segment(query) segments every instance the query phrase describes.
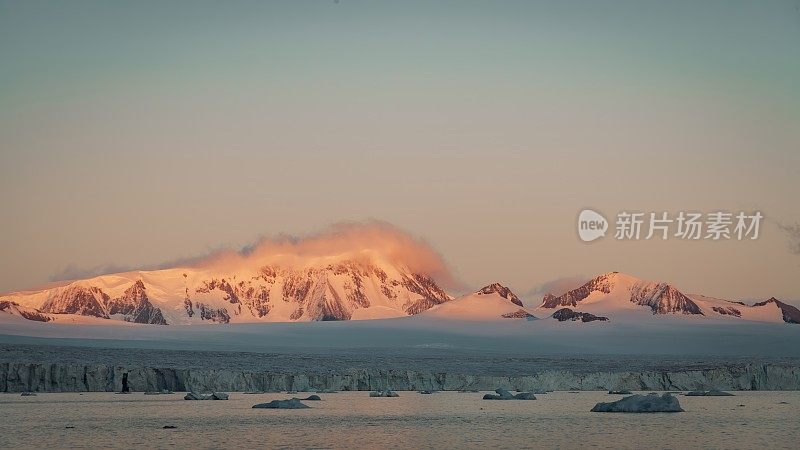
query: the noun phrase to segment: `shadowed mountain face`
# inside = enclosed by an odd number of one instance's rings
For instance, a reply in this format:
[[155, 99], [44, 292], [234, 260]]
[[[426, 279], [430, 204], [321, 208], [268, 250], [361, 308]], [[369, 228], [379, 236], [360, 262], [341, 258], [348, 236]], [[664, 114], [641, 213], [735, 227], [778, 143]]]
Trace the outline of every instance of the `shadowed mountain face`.
[[160, 309], [153, 306], [149, 301], [144, 284], [141, 280], [137, 280], [131, 287], [124, 291], [123, 296], [106, 301], [106, 308], [109, 315], [122, 314], [125, 321], [137, 323], [167, 325]]
[[642, 306], [649, 306], [655, 314], [681, 313], [686, 314], [703, 314], [699, 307], [692, 300], [669, 284], [663, 283], [656, 284], [645, 282], [643, 283], [638, 283], [631, 288], [631, 301]]
[[85, 316], [93, 316], [103, 318], [109, 318], [104, 306], [108, 301], [110, 297], [97, 287], [86, 287], [78, 285], [71, 285], [63, 289], [55, 290], [49, 294], [44, 304], [39, 307], [41, 311], [45, 313], [62, 314], [73, 314]]
[[599, 292], [609, 294], [615, 283], [614, 276], [616, 272], [609, 274], [601, 275], [591, 280], [582, 286], [572, 290], [558, 297], [548, 293], [544, 297], [541, 307], [546, 308], [555, 308], [561, 306], [577, 306], [579, 302], [585, 299], [594, 292]]

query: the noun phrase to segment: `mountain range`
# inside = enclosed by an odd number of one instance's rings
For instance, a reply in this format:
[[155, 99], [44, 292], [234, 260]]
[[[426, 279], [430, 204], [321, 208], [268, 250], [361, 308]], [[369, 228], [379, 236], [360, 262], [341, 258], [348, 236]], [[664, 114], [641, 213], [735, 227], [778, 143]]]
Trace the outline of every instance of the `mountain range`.
[[638, 316], [649, 314], [656, 316], [683, 316], [689, 318], [725, 318], [767, 322], [800, 323], [800, 310], [793, 306], [773, 298], [750, 305], [737, 301], [715, 298], [697, 294], [685, 294], [669, 283], [643, 280], [620, 272], [610, 272], [593, 278], [581, 286], [558, 296], [546, 293], [539, 308], [541, 310], [563, 309], [600, 317], [617, 318]]
[[15, 293], [0, 297], [0, 310], [10, 314], [60, 321], [75, 321], [79, 318], [114, 320], [136, 323], [165, 325], [169, 324], [308, 321], [371, 319], [413, 315], [452, 299], [431, 277], [412, 271], [406, 266], [377, 258], [327, 258], [309, 258], [301, 263], [279, 265], [267, 264], [251, 268], [238, 265], [234, 268], [205, 267], [126, 272], [73, 281], [40, 290]]
[[690, 320], [715, 319], [800, 324], [800, 310], [774, 298], [753, 304], [684, 293], [671, 284], [644, 280], [617, 271], [599, 275], [577, 288], [559, 295], [546, 294], [539, 305], [526, 305], [508, 288], [498, 283], [491, 284], [473, 293], [456, 297], [450, 295], [431, 277], [394, 260], [372, 255], [367, 257], [335, 256], [316, 257], [290, 263], [173, 268], [153, 271], [137, 271], [105, 275], [67, 282], [37, 290], [17, 292], [0, 297], [0, 317], [47, 322], [98, 323], [129, 323], [159, 325], [222, 323], [362, 320], [417, 316], [421, 318], [462, 320], [551, 319], [563, 322], [618, 322], [644, 320], [648, 317], [682, 317]]

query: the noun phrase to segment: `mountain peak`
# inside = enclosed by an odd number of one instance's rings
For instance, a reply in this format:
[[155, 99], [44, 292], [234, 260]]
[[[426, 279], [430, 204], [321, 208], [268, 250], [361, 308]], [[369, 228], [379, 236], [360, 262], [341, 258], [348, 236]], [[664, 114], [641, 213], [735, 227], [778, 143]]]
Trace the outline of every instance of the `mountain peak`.
[[605, 294], [611, 293], [617, 283], [618, 272], [610, 272], [598, 276], [590, 280], [583, 285], [575, 289], [569, 291], [558, 297], [548, 293], [544, 296], [541, 308], [571, 307], [576, 307], [578, 303], [587, 298], [593, 292], [601, 292]]
[[508, 288], [498, 283], [493, 283], [486, 286], [477, 291], [476, 294], [479, 295], [497, 294], [502, 297], [521, 307], [524, 306], [517, 296]]
[[557, 297], [551, 294], [544, 295], [541, 308], [576, 307], [593, 294], [597, 296], [608, 296], [614, 292], [614, 297], [623, 301], [628, 301], [637, 305], [650, 307], [654, 314], [682, 313], [687, 314], [703, 314], [699, 306], [684, 294], [669, 284], [642, 280], [633, 276], [618, 272], [609, 272], [598, 276], [579, 287]]
[[787, 323], [797, 324], [800, 323], [800, 309], [776, 299], [775, 297], [771, 297], [771, 298], [765, 301], [756, 303], [752, 307], [759, 307], [764, 306], [771, 303], [775, 304], [780, 310], [782, 314], [783, 321]]

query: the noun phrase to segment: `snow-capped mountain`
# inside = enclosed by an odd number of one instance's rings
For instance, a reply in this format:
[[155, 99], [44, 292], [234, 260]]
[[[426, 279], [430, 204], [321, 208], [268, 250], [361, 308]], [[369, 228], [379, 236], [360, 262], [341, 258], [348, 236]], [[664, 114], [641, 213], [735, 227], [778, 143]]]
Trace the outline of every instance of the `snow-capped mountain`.
[[53, 289], [47, 292], [44, 302], [39, 306], [35, 300], [26, 302], [25, 296], [19, 296], [18, 300], [26, 303], [31, 307], [36, 307], [40, 313], [59, 314], [67, 314], [83, 316], [92, 316], [105, 319], [116, 317], [128, 322], [147, 324], [167, 324], [160, 309], [150, 303], [143, 281], [139, 279], [134, 282], [118, 296], [113, 298], [100, 287], [84, 283], [73, 283], [61, 288]]
[[643, 280], [623, 273], [612, 272], [597, 276], [581, 286], [558, 296], [546, 293], [538, 309], [543, 311], [567, 309], [567, 312], [561, 312], [559, 320], [572, 320], [585, 318], [575, 313], [587, 313], [601, 317], [608, 317], [612, 322], [616, 318], [628, 318], [646, 313], [650, 315], [678, 315], [699, 317], [740, 319], [758, 321], [796, 323], [800, 322], [800, 312], [794, 307], [773, 298], [753, 305], [694, 294], [685, 294], [669, 283]]
[[800, 310], [793, 306], [780, 301], [773, 297], [765, 301], [757, 302], [751, 306], [739, 301], [733, 301], [709, 297], [696, 294], [688, 294], [702, 309], [707, 316], [723, 316], [733, 318], [756, 321], [771, 322], [782, 322], [796, 324], [800, 323]]
[[326, 257], [285, 265], [269, 264], [251, 268], [236, 267], [229, 270], [217, 268], [181, 268], [113, 274], [72, 282], [44, 290], [11, 294], [0, 299], [30, 312], [57, 319], [64, 315], [116, 320], [146, 324], [186, 324], [207, 322], [314, 321], [382, 318], [414, 315], [452, 299], [431, 277], [411, 271], [405, 266], [378, 259], [345, 259]]
[[541, 307], [545, 308], [568, 307], [577, 307], [601, 302], [620, 307], [627, 307], [631, 305], [646, 306], [651, 308], [653, 314], [681, 313], [686, 314], [702, 314], [699, 307], [688, 297], [676, 289], [672, 285], [641, 280], [618, 272], [614, 272], [598, 276], [577, 289], [572, 290], [558, 297], [549, 294], [545, 295]]
[[512, 303], [520, 307], [524, 307], [524, 306], [520, 299], [508, 288], [498, 283], [493, 283], [489, 285], [484, 287], [476, 292], [475, 294], [479, 295], [483, 295], [496, 294], [503, 298], [507, 299]]
[[522, 301], [508, 288], [498, 283], [493, 283], [473, 293], [465, 295], [433, 307], [421, 314], [419, 318], [431, 318], [457, 320], [490, 320], [526, 318], [531, 319], [536, 318], [523, 307]]
[[783, 321], [787, 323], [800, 324], [800, 310], [794, 306], [781, 302], [773, 297], [765, 301], [756, 303], [752, 306], [757, 308], [764, 307], [769, 307], [772, 305], [776, 306], [780, 310]]

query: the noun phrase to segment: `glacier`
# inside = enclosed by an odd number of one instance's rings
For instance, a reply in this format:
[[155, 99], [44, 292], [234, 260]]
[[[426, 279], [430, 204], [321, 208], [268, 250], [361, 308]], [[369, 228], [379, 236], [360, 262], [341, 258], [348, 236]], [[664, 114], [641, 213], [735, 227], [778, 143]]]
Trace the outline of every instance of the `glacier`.
[[133, 392], [175, 391], [212, 392], [317, 391], [434, 390], [451, 391], [471, 390], [490, 391], [498, 388], [519, 391], [582, 390], [622, 390], [685, 391], [703, 389], [744, 390], [800, 390], [800, 359], [796, 358], [658, 358], [642, 356], [547, 357], [491, 356], [458, 352], [398, 351], [299, 353], [254, 353], [143, 349], [114, 349], [0, 344], [0, 392], [120, 392], [124, 385]]

